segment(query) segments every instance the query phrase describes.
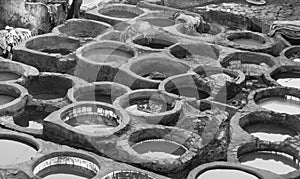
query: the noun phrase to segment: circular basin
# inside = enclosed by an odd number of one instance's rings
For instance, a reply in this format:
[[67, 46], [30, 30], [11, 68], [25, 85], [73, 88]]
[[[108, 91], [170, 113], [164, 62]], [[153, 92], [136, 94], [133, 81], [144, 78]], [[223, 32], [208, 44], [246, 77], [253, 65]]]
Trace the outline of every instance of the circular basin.
[[82, 154], [70, 152], [61, 152], [57, 153], [53, 153], [38, 159], [34, 166], [33, 171], [34, 175], [44, 179], [91, 179], [97, 175], [100, 169], [98, 162], [94, 159], [92, 157], [86, 156]]
[[286, 138], [296, 136], [297, 134], [297, 132], [290, 128], [282, 125], [283, 124], [269, 123], [254, 123], [243, 127], [244, 130], [255, 137], [259, 138], [260, 140], [264, 140], [272, 142], [279, 141], [284, 141]]
[[299, 63], [300, 63], [300, 46], [290, 46], [292, 47], [288, 47], [282, 51], [281, 55], [284, 56], [294, 62]]
[[98, 102], [78, 102], [68, 106], [59, 113], [61, 121], [74, 129], [83, 133], [88, 133], [92, 134], [99, 133], [104, 133], [104, 135], [110, 134], [122, 129], [128, 124], [129, 120], [125, 114], [116, 109], [111, 105], [106, 103]]
[[0, 56], [0, 82], [16, 82], [20, 84], [22, 84], [31, 76], [37, 76], [39, 73], [37, 69], [33, 67], [20, 63], [5, 59], [2, 59]]
[[102, 179], [129, 179], [133, 178], [142, 179], [156, 179], [147, 174], [141, 172], [135, 171], [131, 171], [123, 170], [121, 171], [115, 171], [108, 174], [101, 178]]
[[291, 87], [300, 89], [300, 68], [297, 66], [282, 66], [277, 68], [270, 73], [270, 77], [274, 80], [275, 80], [281, 85], [285, 87]]
[[114, 106], [120, 107], [124, 109], [132, 115], [141, 117], [146, 118], [147, 123], [156, 124], [160, 124], [169, 125], [177, 122], [181, 108], [181, 103], [174, 98], [166, 94], [161, 93], [157, 90], [151, 89], [143, 90], [135, 90], [131, 92], [125, 94], [121, 96], [114, 101]]
[[230, 33], [228, 36], [227, 34], [227, 40], [228, 40], [238, 45], [240, 45], [245, 46], [243, 45], [249, 46], [260, 47], [266, 43], [266, 41], [263, 36], [261, 36], [255, 33], [249, 32], [238, 32], [234, 33]]
[[138, 153], [148, 157], [151, 158], [171, 158], [175, 159], [180, 157], [182, 155], [188, 151], [188, 149], [184, 146], [176, 142], [163, 139], [151, 139], [149, 140], [144, 140], [134, 144], [134, 145], [131, 146], [133, 150], [134, 150]]
[[74, 51], [81, 46], [81, 42], [79, 40], [65, 36], [60, 35], [52, 33], [47, 34], [38, 35], [31, 38], [25, 42], [18, 45], [14, 47], [14, 51], [13, 60], [36, 67], [39, 71], [44, 72], [56, 72], [65, 73], [67, 72], [72, 73], [69, 71], [76, 66], [76, 62], [74, 58]]
[[0, 83], [0, 114], [7, 112], [15, 112], [24, 107], [27, 101], [28, 93], [28, 91], [23, 87], [17, 84], [13, 83]]
[[174, 37], [170, 36], [166, 34], [157, 34], [150, 37], [146, 37], [143, 35], [137, 35], [137, 36], [133, 38], [132, 43], [137, 47], [144, 50], [156, 51], [160, 51], [171, 46], [172, 45], [178, 42], [178, 40]]
[[248, 179], [259, 179], [258, 177], [254, 175], [244, 171], [236, 169], [210, 169], [200, 174], [199, 175], [196, 179], [212, 179], [216, 178], [229, 179], [235, 178]]
[[213, 90], [212, 94], [214, 94], [219, 97], [216, 98], [222, 99], [223, 98], [219, 96], [225, 96], [227, 100], [232, 98], [238, 93], [242, 90], [242, 88], [245, 84], [245, 76], [241, 71], [235, 70], [231, 70], [223, 68], [200, 65], [192, 70], [203, 78], [210, 81], [213, 81]]
[[196, 100], [205, 99], [209, 97], [210, 97], [211, 91], [208, 82], [203, 79], [198, 75], [194, 74], [181, 74], [183, 75], [178, 75], [168, 78], [161, 82], [159, 86], [159, 90], [166, 91], [166, 92], [174, 97], [182, 97], [186, 99], [198, 99]]
[[0, 71], [0, 81], [7, 81], [16, 80], [20, 78], [22, 76], [17, 74], [16, 73], [4, 71]]
[[300, 102], [299, 104], [300, 99], [298, 98], [294, 98], [290, 96], [282, 97], [278, 97], [274, 96], [276, 97], [270, 97], [262, 99], [256, 102], [256, 104], [260, 106], [269, 110], [276, 111], [274, 112], [293, 114], [300, 114]]
[[182, 74], [186, 73], [190, 68], [189, 66], [185, 64], [175, 60], [165, 55], [150, 53], [152, 54], [142, 56], [130, 61], [121, 68], [123, 70], [129, 75], [129, 77], [125, 77], [125, 75], [122, 77], [127, 79], [130, 77], [132, 80], [127, 80], [123, 79], [121, 83], [125, 83], [133, 89], [157, 88], [159, 86], [160, 82], [171, 76]]
[[140, 15], [144, 13], [144, 11], [139, 8], [138, 7], [129, 5], [116, 4], [114, 5], [109, 5], [104, 7], [99, 10], [98, 11], [99, 14], [103, 14], [103, 15], [116, 18], [120, 18], [131, 19]]
[[76, 77], [70, 75], [64, 74], [55, 73], [51, 73], [43, 72], [45, 73], [41, 73], [38, 77], [32, 78], [26, 82], [25, 87], [28, 90], [29, 94], [33, 96], [33, 99], [40, 100], [54, 100], [63, 98], [67, 95], [68, 89], [72, 88], [74, 85], [78, 84], [82, 84], [86, 83], [86, 82]]
[[98, 42], [90, 43], [77, 50], [78, 54], [79, 55], [88, 61], [94, 63], [99, 63], [97, 64], [106, 63], [114, 63], [112, 62], [119, 63], [126, 63], [128, 59], [132, 58], [136, 55], [135, 51], [128, 46], [124, 43], [111, 41], [100, 41], [102, 42]]
[[233, 70], [239, 70], [243, 72], [247, 77], [251, 77], [260, 76], [265, 73], [272, 67], [276, 65], [275, 61], [271, 55], [254, 53], [252, 52], [235, 52], [228, 55], [221, 60], [221, 65], [225, 68], [227, 68]]
[[107, 103], [112, 104], [115, 99], [120, 96], [126, 93], [131, 91], [131, 89], [121, 84], [112, 82], [95, 82], [95, 83], [78, 86], [74, 86], [73, 88], [68, 91], [68, 97], [72, 102], [85, 101], [94, 101], [103, 102]]
[[146, 21], [150, 23], [151, 25], [161, 27], [166, 27], [170, 26], [175, 25], [175, 21], [170, 19], [165, 18], [153, 17], [150, 18], [150, 17], [146, 18], [142, 18], [142, 21]]
[[187, 61], [192, 59], [195, 58], [208, 58], [212, 60], [217, 60], [220, 52], [218, 51], [220, 50], [211, 45], [199, 43], [189, 44], [191, 43], [180, 43], [170, 47], [169, 52], [175, 57], [179, 59], [182, 59]]
[[254, 152], [248, 153], [241, 155], [239, 158], [239, 162], [240, 160], [241, 164], [261, 169], [266, 170], [273, 172], [277, 174], [286, 174], [295, 171], [299, 169], [299, 167], [292, 157], [286, 154], [267, 151], [258, 151]]
[[77, 38], [94, 38], [99, 35], [112, 28], [111, 25], [101, 22], [92, 20], [82, 19], [71, 19], [69, 20], [68, 20], [63, 24], [56, 27], [51, 31], [54, 33], [58, 33], [65, 34], [65, 35]]
[[191, 33], [191, 32], [187, 31], [189, 30], [182, 25], [184, 24], [178, 24], [176, 27], [176, 31], [177, 31], [182, 34], [191, 36], [200, 37], [202, 36], [207, 37], [211, 36], [213, 37], [215, 35], [219, 34], [224, 31], [224, 28], [220, 25], [213, 23], [209, 23], [209, 27], [210, 27], [209, 31], [204, 33], [200, 33], [196, 31]]
[[21, 163], [32, 160], [31, 159], [31, 158], [36, 156], [39, 149], [37, 144], [36, 144], [28, 139], [24, 138], [24, 139], [17, 136], [12, 136], [8, 138], [4, 138], [2, 137], [0, 138], [1, 150], [0, 148], [1, 164], [3, 166], [12, 165]]
[[53, 34], [46, 34], [48, 35], [44, 35], [36, 36], [28, 41], [26, 43], [25, 47], [29, 49], [41, 52], [45, 55], [49, 54], [56, 55], [64, 56], [69, 54], [73, 52], [80, 46], [80, 42], [76, 40], [61, 36], [60, 36]]

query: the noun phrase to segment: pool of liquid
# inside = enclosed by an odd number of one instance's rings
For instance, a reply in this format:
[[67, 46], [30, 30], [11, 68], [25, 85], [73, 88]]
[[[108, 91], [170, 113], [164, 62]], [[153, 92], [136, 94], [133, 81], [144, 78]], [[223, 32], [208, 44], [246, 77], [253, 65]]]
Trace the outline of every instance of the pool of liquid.
[[280, 124], [276, 125], [269, 124], [263, 123], [255, 123], [257, 124], [252, 124], [245, 127], [244, 128], [248, 133], [254, 136], [259, 138], [259, 139], [273, 142], [278, 141], [284, 141], [286, 138], [291, 137], [297, 135], [297, 132], [294, 131], [289, 128], [285, 128], [284, 126], [280, 126]]
[[240, 38], [242, 39], [235, 39], [231, 41], [237, 44], [243, 45], [254, 46], [258, 47], [263, 45], [264, 44], [256, 40], [252, 39], [244, 39]]
[[68, 54], [72, 53], [72, 51], [68, 49], [41, 49], [43, 50], [39, 50], [42, 52], [52, 54], [69, 55]]
[[240, 170], [230, 169], [213, 169], [206, 171], [198, 176], [197, 179], [260, 179], [254, 175], [251, 174]]
[[37, 150], [34, 148], [26, 144], [16, 141], [12, 140], [0, 139], [0, 165], [4, 165], [3, 166], [21, 163], [27, 161], [31, 160], [31, 157], [33, 157], [37, 154]]
[[278, 79], [277, 81], [280, 85], [288, 87], [292, 87], [300, 89], [300, 78], [280, 78], [282, 79]]
[[156, 42], [155, 40], [143, 39], [136, 39], [138, 40], [134, 40], [134, 44], [135, 43], [139, 45], [148, 47], [154, 49], [162, 49], [167, 48], [175, 43], [169, 42]]
[[16, 74], [12, 72], [10, 72], [0, 71], [0, 81], [4, 81], [15, 80], [19, 79], [21, 76]]
[[152, 25], [160, 27], [166, 27], [174, 25], [175, 23], [173, 20], [161, 18], [150, 18], [146, 19], [143, 19], [143, 21], [147, 21], [148, 22]]
[[77, 101], [94, 101], [103, 102], [107, 103], [112, 104], [112, 100], [113, 100], [111, 96], [109, 95], [104, 95], [100, 93], [96, 93], [92, 92], [93, 93], [85, 93], [81, 94], [78, 96], [76, 98]]
[[119, 18], [133, 18], [139, 15], [137, 14], [132, 12], [119, 10], [108, 10], [110, 11], [102, 12], [100, 13], [107, 16], [109, 16]]
[[273, 153], [261, 151], [257, 152], [255, 152], [242, 155], [239, 159], [242, 164], [245, 165], [261, 169], [266, 170], [273, 172], [277, 174], [286, 174], [293, 171], [297, 170], [299, 168], [293, 159], [284, 155]]
[[169, 92], [180, 96], [182, 96], [189, 97], [199, 99], [204, 99], [210, 96], [209, 95], [207, 92], [200, 90], [195, 89], [195, 87], [180, 87], [179, 89], [177, 88], [174, 89]]
[[153, 139], [155, 140], [148, 140], [142, 141], [133, 145], [132, 148], [138, 153], [151, 158], [171, 158], [175, 159], [180, 157], [182, 155], [187, 151], [187, 148], [175, 142], [173, 142], [166, 140], [161, 139], [157, 140]]
[[16, 98], [8, 95], [6, 95], [0, 94], [0, 105], [3, 105], [8, 103], [14, 100]]
[[81, 115], [83, 116], [78, 116], [67, 121], [65, 122], [68, 124], [72, 126], [77, 129], [84, 131], [90, 132], [94, 132], [106, 130], [110, 130], [114, 127], [117, 127], [119, 124], [117, 120], [113, 118], [109, 118], [104, 116], [96, 115]]
[[34, 129], [43, 129], [43, 123], [44, 119], [51, 113], [40, 111], [35, 111], [37, 112], [26, 113], [23, 115], [17, 118], [14, 118], [14, 123], [19, 126], [22, 127]]
[[153, 99], [147, 100], [149, 99], [144, 99], [146, 100], [142, 100], [134, 101], [130, 106], [125, 109], [132, 114], [139, 114], [143, 115], [145, 113], [150, 113], [155, 114], [167, 111], [172, 109], [172, 107], [168, 104], [161, 100]]
[[102, 179], [156, 179], [144, 173], [135, 171], [129, 171], [123, 170], [121, 171], [112, 172], [108, 174], [101, 178]]
[[40, 93], [38, 94], [33, 94], [33, 98], [43, 100], [50, 100], [59, 98], [63, 98], [65, 96], [60, 94], [54, 93]]
[[83, 177], [71, 174], [52, 174], [44, 177], [42, 178], [44, 179], [89, 179], [91, 178]]
[[116, 49], [106, 48], [99, 48], [97, 49], [89, 50], [82, 55], [92, 61], [99, 63], [119, 62], [126, 62], [128, 59], [133, 57], [133, 55], [124, 51]]
[[257, 102], [258, 105], [269, 110], [270, 110], [281, 113], [294, 114], [300, 114], [300, 102], [293, 101], [289, 100], [279, 97], [270, 97], [265, 99], [264, 99]]

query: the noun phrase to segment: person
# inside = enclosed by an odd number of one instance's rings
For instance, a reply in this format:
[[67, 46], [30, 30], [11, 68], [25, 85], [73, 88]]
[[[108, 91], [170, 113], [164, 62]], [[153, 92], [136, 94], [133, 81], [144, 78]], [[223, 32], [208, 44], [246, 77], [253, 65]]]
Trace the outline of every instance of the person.
[[80, 16], [80, 8], [82, 4], [82, 0], [73, 0], [71, 5], [67, 16], [67, 20], [73, 18], [79, 18]]

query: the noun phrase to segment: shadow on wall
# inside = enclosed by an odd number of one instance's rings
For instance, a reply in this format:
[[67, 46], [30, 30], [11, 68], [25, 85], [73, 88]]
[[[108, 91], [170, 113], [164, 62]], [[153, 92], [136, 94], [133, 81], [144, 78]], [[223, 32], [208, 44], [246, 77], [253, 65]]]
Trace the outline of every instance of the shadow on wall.
[[[24, 2], [24, 0], [6, 0], [4, 1], [0, 1], [0, 21], [4, 26], [6, 25], [14, 27], [20, 27], [29, 29], [38, 34], [50, 32], [54, 26], [61, 21], [61, 17], [65, 16], [63, 7], [60, 4], [50, 5], [54, 7], [51, 8], [45, 4], [39, 2], [35, 3], [29, 2]], [[53, 17], [48, 11], [53, 9], [55, 9], [55, 14]]]

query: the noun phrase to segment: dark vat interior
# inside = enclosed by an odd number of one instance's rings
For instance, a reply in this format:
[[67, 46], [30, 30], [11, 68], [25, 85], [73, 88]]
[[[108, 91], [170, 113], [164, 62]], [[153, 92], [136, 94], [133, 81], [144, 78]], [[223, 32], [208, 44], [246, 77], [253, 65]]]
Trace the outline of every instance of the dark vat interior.
[[89, 50], [83, 53], [83, 56], [87, 58], [92, 61], [100, 63], [119, 62], [126, 62], [128, 59], [133, 57], [134, 56], [134, 52], [129, 50], [127, 51], [121, 48], [99, 47], [101, 48], [97, 48]]
[[168, 47], [176, 43], [178, 41], [172, 40], [174, 39], [170, 39], [162, 38], [160, 39], [156, 37], [152, 38], [148, 38], [140, 37], [135, 39], [132, 41], [136, 44], [147, 47], [155, 49], [163, 49]]
[[35, 99], [48, 100], [60, 98], [64, 98], [66, 95], [69, 88], [72, 88], [73, 84], [72, 80], [57, 76], [43, 76], [45, 77], [39, 76], [41, 77], [34, 78], [29, 81], [25, 84], [25, 87], [28, 91], [33, 97]]
[[2, 71], [0, 68], [0, 81], [4, 81], [15, 80], [19, 79], [21, 76], [22, 75], [19, 75], [13, 72], [7, 71]]

